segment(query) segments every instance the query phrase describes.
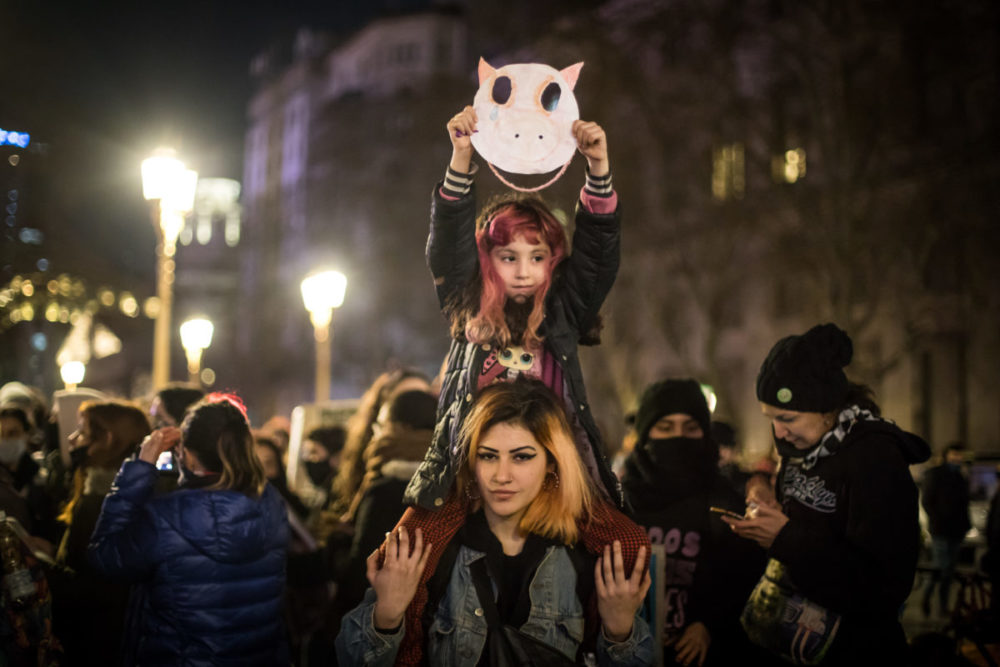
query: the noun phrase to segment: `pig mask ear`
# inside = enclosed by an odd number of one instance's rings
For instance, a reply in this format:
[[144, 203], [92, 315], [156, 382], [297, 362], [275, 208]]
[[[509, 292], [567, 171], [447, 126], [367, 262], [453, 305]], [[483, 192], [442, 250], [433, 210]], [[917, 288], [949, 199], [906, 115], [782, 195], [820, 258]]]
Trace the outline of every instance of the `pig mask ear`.
[[[496, 70], [483, 58], [481, 56], [478, 66], [478, 70], [479, 84], [480, 86], [491, 77], [492, 77]], [[580, 63], [581, 67], [582, 63]]]
[[[573, 65], [567, 67], [561, 70], [560, 73], [563, 77], [571, 90], [574, 89], [581, 70], [584, 64], [582, 61]], [[482, 74], [482, 66], [485, 61], [481, 60], [480, 67], [480, 83], [483, 79]]]

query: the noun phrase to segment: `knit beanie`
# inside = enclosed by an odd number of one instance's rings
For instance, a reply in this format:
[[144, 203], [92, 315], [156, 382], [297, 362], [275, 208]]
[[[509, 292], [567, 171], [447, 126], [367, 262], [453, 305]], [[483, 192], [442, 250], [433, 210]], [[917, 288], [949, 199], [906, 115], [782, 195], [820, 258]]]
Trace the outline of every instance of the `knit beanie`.
[[651, 428], [662, 416], [678, 413], [690, 415], [700, 425], [705, 436], [710, 435], [710, 413], [706, 399], [699, 383], [692, 379], [670, 379], [651, 384], [643, 391], [635, 417], [635, 427], [639, 442], [645, 442]]
[[828, 412], [841, 407], [848, 394], [849, 384], [843, 369], [852, 360], [853, 346], [850, 337], [835, 324], [829, 323], [815, 326], [804, 334], [785, 337], [774, 345], [761, 367], [757, 378], [756, 391], [758, 399], [762, 402], [779, 408], [802, 412]]

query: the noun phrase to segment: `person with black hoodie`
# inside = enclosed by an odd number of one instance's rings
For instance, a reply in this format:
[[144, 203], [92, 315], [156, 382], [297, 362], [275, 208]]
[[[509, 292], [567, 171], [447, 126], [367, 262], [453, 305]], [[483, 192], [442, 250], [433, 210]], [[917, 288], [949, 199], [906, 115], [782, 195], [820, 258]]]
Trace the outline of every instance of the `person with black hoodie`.
[[740, 611], [765, 565], [764, 551], [756, 545], [734, 535], [709, 507], [720, 508], [743, 515], [744, 499], [721, 473], [718, 466], [719, 448], [710, 435], [710, 411], [700, 384], [692, 379], [668, 379], [651, 385], [642, 393], [635, 419], [636, 445], [625, 461], [622, 484], [626, 501], [632, 507], [635, 521], [646, 528], [652, 544], [663, 544], [666, 558], [663, 586], [663, 605], [665, 612], [662, 636], [665, 665], [727, 665], [743, 663], [752, 648], [739, 626]]
[[755, 541], [767, 550], [770, 561], [741, 618], [751, 640], [794, 662], [827, 665], [907, 665], [909, 648], [897, 614], [912, 588], [920, 544], [917, 489], [908, 466], [929, 459], [930, 449], [925, 441], [882, 418], [869, 388], [849, 382], [843, 370], [852, 360], [853, 346], [849, 335], [832, 323], [777, 341], [760, 368], [755, 389], [764, 415], [770, 420], [781, 463], [773, 501], [751, 492], [748, 500], [756, 505], [743, 520], [725, 518], [737, 534]]

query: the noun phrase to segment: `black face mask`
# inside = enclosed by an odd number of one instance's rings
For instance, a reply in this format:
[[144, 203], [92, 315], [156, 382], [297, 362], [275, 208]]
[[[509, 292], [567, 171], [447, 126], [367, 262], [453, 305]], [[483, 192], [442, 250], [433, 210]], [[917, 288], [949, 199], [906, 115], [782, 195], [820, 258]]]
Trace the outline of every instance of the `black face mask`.
[[86, 446], [81, 446], [70, 450], [69, 455], [70, 460], [69, 469], [71, 470], [75, 470], [84, 466], [87, 464], [89, 458], [88, 447]]
[[304, 463], [307, 474], [312, 483], [316, 486], [322, 488], [326, 486], [332, 476], [332, 469], [327, 461], [305, 461]]
[[676, 437], [664, 439], [648, 439], [643, 447], [661, 477], [666, 492], [676, 496], [685, 496], [702, 491], [707, 491], [711, 478], [717, 472], [718, 452], [714, 444], [705, 438], [692, 438]]

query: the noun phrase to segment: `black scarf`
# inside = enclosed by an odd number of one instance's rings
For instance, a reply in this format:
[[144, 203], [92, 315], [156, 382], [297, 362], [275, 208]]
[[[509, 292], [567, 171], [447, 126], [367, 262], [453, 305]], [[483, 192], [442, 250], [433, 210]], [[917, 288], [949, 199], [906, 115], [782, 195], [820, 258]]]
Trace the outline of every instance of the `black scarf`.
[[718, 446], [708, 438], [695, 439], [678, 437], [666, 439], [648, 439], [636, 447], [626, 460], [624, 477], [622, 481], [626, 496], [635, 511], [659, 511], [678, 501], [696, 494], [707, 492], [718, 472]]
[[530, 611], [529, 585], [548, 547], [557, 543], [532, 533], [528, 534], [522, 551], [517, 556], [506, 556], [499, 541], [489, 527], [482, 510], [470, 515], [456, 537], [461, 544], [485, 554], [488, 569], [498, 586], [500, 592], [496, 602], [501, 621], [518, 628], [526, 622]]

